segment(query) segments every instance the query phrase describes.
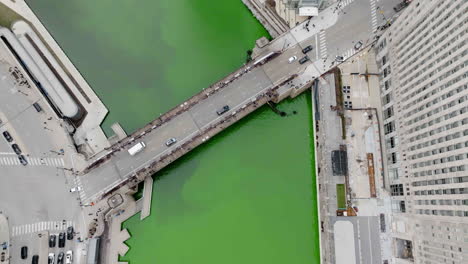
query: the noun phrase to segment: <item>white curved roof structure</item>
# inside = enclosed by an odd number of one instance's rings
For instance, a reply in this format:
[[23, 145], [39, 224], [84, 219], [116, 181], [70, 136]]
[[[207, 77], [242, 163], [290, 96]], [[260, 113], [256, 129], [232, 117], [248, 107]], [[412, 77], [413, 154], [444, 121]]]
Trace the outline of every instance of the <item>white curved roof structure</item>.
[[79, 116], [80, 110], [76, 102], [55, 76], [53, 72], [40, 56], [40, 55], [25, 36], [26, 32], [34, 40], [36, 45], [44, 45], [33, 31], [29, 25], [23, 21], [19, 21], [14, 24], [18, 30], [18, 28], [22, 30], [23, 34], [18, 38], [7, 28], [0, 28], [0, 36], [5, 38], [9, 43], [28, 69], [29, 71], [44, 90], [47, 96], [64, 116], [72, 119]]

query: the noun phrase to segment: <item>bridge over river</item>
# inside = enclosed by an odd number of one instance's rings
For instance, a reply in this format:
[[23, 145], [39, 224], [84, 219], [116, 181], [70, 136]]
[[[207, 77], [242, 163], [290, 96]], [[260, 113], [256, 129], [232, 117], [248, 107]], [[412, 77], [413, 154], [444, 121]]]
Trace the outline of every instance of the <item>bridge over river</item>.
[[[343, 56], [345, 60], [352, 57], [356, 52], [373, 43], [379, 33], [378, 26], [382, 24], [395, 15], [392, 8], [400, 1], [396, 0], [352, 0], [350, 1], [339, 1], [340, 7], [333, 5], [312, 19], [301, 24], [281, 35], [259, 50], [253, 61], [244, 65], [239, 69], [175, 107], [90, 160], [90, 164], [77, 178], [77, 183], [82, 188], [80, 195], [83, 204], [99, 201], [124, 186], [134, 186], [201, 144], [269, 101], [278, 102], [289, 96], [294, 97], [310, 87], [317, 78], [337, 65], [336, 56]], [[127, 150], [138, 142], [145, 142], [146, 148], [134, 156], [130, 155]], [[314, 49], [306, 54], [310, 59], [301, 65], [298, 61], [305, 56], [301, 50], [310, 44]], [[227, 104], [231, 109], [220, 116], [215, 112]], [[177, 138], [177, 142], [169, 147], [164, 144], [171, 137]], [[292, 62], [288, 59], [294, 56], [298, 58]], [[363, 43], [362, 47], [356, 45], [359, 41]]]

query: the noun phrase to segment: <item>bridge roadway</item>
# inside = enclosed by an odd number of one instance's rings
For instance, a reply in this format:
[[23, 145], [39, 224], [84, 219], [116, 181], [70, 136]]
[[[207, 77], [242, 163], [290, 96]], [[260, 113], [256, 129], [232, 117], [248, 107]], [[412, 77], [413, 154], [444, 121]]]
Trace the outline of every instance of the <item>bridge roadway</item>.
[[[400, 0], [355, 0], [337, 9], [334, 4], [309, 22], [309, 30], [305, 29], [305, 23], [301, 24], [275, 39], [267, 46], [262, 49], [262, 53], [259, 57], [272, 51], [282, 53], [264, 64], [255, 66], [251, 63], [245, 65], [222, 80], [205, 89], [114, 145], [109, 149], [91, 160], [88, 168], [77, 177], [77, 184], [83, 188], [80, 194], [83, 205], [100, 200], [124, 185], [135, 185], [147, 176], [153, 174], [243, 117], [269, 101], [281, 99], [292, 90], [309, 86], [311, 81], [336, 66], [335, 57], [340, 54], [346, 59], [355, 54], [354, 44], [361, 40], [366, 45], [371, 44], [378, 33], [377, 26], [395, 15], [393, 8]], [[134, 156], [129, 155], [128, 148], [140, 141], [146, 142], [146, 149]], [[297, 61], [304, 56], [301, 49], [310, 44], [315, 49], [307, 54], [312, 59], [303, 65]], [[215, 111], [228, 104], [231, 110], [220, 116]], [[168, 148], [164, 143], [171, 137], [177, 138], [177, 143]], [[299, 59], [290, 64], [287, 59], [295, 55]]]

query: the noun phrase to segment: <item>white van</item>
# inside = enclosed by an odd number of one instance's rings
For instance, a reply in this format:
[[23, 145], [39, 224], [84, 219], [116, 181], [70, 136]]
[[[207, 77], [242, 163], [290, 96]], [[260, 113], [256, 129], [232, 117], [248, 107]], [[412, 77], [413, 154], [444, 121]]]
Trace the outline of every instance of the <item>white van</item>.
[[134, 155], [135, 155], [144, 149], [146, 146], [144, 142], [139, 142], [133, 146], [132, 147], [128, 149], [129, 154], [133, 156]]

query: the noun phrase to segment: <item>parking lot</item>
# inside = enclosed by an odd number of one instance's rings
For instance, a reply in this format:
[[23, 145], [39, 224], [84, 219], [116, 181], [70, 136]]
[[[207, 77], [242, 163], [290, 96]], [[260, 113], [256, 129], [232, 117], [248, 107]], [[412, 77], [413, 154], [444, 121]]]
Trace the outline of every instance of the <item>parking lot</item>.
[[[4, 60], [0, 62], [0, 118], [0, 173], [1, 177], [0, 192], [0, 211], [8, 217], [10, 230], [11, 258], [12, 263], [19, 263], [21, 246], [28, 246], [28, 256], [26, 261], [30, 263], [33, 255], [39, 255], [41, 259], [46, 258], [50, 251], [57, 255], [63, 250], [55, 249], [49, 250], [47, 243], [48, 235], [63, 232], [69, 226], [79, 226], [78, 222], [81, 218], [78, 193], [70, 193], [69, 190], [75, 185], [74, 177], [70, 174], [72, 146], [62, 123], [54, 114], [51, 109], [35, 87], [24, 82], [28, 79], [4, 46], [0, 46], [0, 57]], [[76, 239], [67, 241], [66, 246], [63, 251], [70, 250], [76, 246]], [[40, 107], [34, 108], [33, 103], [37, 103]]]

